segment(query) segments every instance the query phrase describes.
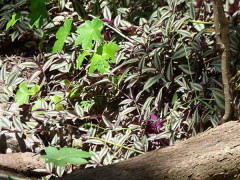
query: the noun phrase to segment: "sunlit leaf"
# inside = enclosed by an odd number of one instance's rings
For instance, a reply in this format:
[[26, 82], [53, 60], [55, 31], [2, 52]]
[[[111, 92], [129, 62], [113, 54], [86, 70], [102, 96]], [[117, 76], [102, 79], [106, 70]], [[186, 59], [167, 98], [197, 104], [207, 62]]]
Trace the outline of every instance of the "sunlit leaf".
[[77, 61], [77, 66], [75, 67], [80, 68], [84, 59], [87, 54], [87, 52], [85, 51], [83, 52], [78, 56]]
[[35, 27], [40, 28], [43, 22], [43, 20], [47, 18], [48, 16], [48, 12], [46, 6], [46, 2], [48, 2], [48, 0], [30, 0], [30, 12], [29, 17], [31, 20], [30, 22], [31, 26], [37, 26]]
[[75, 42], [75, 45], [78, 45], [82, 43], [82, 46], [84, 50], [93, 48], [92, 47], [92, 42], [93, 40], [98, 41], [100, 41], [102, 37], [101, 35], [101, 31], [103, 27], [103, 22], [97, 18], [91, 21], [87, 20], [84, 24], [77, 29], [77, 33], [81, 35], [79, 36], [78, 36]]
[[71, 164], [77, 165], [80, 164], [85, 164], [89, 162], [84, 158], [88, 158], [93, 156], [93, 154], [88, 152], [77, 150], [79, 149], [73, 148], [65, 148], [67, 147], [61, 148], [59, 151], [58, 149], [54, 147], [49, 146], [44, 150], [46, 151], [46, 155], [42, 155], [41, 158], [47, 159], [46, 162], [49, 163], [53, 163], [58, 166], [63, 166], [68, 163]]
[[7, 23], [6, 28], [7, 31], [9, 28], [14, 26], [16, 22], [20, 19], [20, 14], [18, 13], [14, 13], [11, 18], [11, 20]]
[[61, 27], [59, 29], [56, 34], [56, 38], [57, 40], [54, 44], [53, 48], [52, 53], [61, 52], [63, 48], [65, 40], [67, 39], [67, 37], [70, 33], [72, 25], [72, 19], [67, 19], [66, 21], [65, 19], [64, 25]]

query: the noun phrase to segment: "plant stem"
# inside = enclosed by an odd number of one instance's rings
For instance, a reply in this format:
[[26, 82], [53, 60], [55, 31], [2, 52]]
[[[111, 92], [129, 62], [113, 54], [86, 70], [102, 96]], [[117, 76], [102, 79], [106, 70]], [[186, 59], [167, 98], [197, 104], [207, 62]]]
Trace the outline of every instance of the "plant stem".
[[188, 20], [188, 23], [203, 24], [207, 24], [212, 25], [215, 23], [213, 22], [202, 21], [196, 20]]
[[130, 148], [126, 146], [120, 145], [106, 140], [96, 137], [87, 137], [90, 139], [96, 139], [103, 142], [114, 145], [115, 146], [117, 146], [121, 148], [127, 149], [131, 151], [137, 152], [138, 153], [142, 154], [146, 153], [132, 148]]

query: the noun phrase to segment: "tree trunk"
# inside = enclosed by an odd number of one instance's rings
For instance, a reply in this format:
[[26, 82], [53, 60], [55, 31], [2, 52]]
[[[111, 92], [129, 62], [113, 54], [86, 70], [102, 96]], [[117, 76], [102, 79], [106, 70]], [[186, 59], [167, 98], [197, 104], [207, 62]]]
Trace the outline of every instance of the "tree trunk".
[[154, 180], [169, 179], [173, 180], [190, 179], [197, 179], [201, 180], [208, 179], [213, 179], [217, 180], [226, 179], [232, 179], [240, 173], [240, 122], [229, 122], [222, 125], [200, 134], [197, 136], [184, 141], [172, 146], [150, 152], [119, 163], [94, 169], [78, 170], [76, 172], [59, 179], [66, 180], [125, 180]]
[[223, 123], [231, 119], [233, 114], [232, 103], [232, 96], [230, 88], [230, 83], [229, 83], [231, 78], [230, 73], [230, 67], [229, 69], [230, 63], [230, 49], [229, 28], [229, 23], [225, 15], [224, 8], [224, 1], [222, 0], [214, 0], [213, 6], [214, 14], [215, 35], [216, 37], [217, 47], [219, 48], [221, 57], [222, 80], [223, 82], [224, 87], [225, 105], [225, 113], [222, 119]]

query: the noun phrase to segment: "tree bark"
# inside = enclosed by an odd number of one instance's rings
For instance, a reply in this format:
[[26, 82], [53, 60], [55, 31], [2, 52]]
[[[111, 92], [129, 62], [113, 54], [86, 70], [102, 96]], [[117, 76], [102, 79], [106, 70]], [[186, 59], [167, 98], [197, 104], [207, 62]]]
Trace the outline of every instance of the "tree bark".
[[[71, 174], [65, 176], [60, 180], [120, 180], [124, 179], [129, 180], [165, 180], [163, 179], [178, 180], [186, 179], [201, 180], [207, 179], [211, 180], [232, 179], [240, 174], [240, 122], [235, 122], [231, 121], [222, 125], [200, 134], [196, 136], [172, 146], [153, 151], [119, 163], [94, 169], [77, 170]], [[37, 175], [37, 173], [31, 170], [44, 167], [44, 160], [39, 158], [39, 156], [31, 153], [15, 153], [13, 154], [0, 154], [0, 176], [6, 174], [5, 172], [1, 172], [1, 170], [7, 170], [24, 174], [29, 176], [33, 175]]]
[[230, 73], [230, 49], [229, 28], [229, 23], [225, 15], [224, 8], [224, 1], [222, 0], [214, 0], [213, 6], [214, 14], [214, 20], [216, 39], [217, 45], [220, 51], [221, 58], [222, 78], [223, 83], [224, 87], [225, 105], [225, 113], [222, 119], [223, 123], [231, 119], [233, 114], [232, 103], [232, 96], [230, 87], [230, 83], [229, 83], [231, 78]]
[[[17, 174], [21, 174], [30, 177], [40, 177], [44, 175], [46, 175], [46, 173], [38, 172], [34, 172], [35, 169], [44, 169], [45, 167], [45, 163], [44, 159], [40, 158], [40, 156], [33, 153], [27, 152], [23, 153], [18, 153], [4, 154], [0, 154], [0, 179], [4, 177], [9, 175], [13, 177], [19, 175]], [[20, 176], [19, 179], [21, 179]], [[1, 143], [0, 145], [1, 147]]]
[[173, 180], [192, 179], [200, 180], [209, 179], [215, 180], [228, 179], [232, 179], [240, 173], [240, 123], [232, 121], [200, 134], [195, 137], [189, 139], [172, 146], [150, 152], [119, 163], [94, 169], [76, 170], [78, 171], [59, 179], [64, 180], [118, 180], [154, 180], [169, 179]]

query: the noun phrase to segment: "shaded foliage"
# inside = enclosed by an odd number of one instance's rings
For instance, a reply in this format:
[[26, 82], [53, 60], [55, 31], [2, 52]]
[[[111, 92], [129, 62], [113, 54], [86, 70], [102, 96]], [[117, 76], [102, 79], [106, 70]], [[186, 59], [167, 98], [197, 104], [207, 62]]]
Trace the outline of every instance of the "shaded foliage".
[[[110, 164], [145, 152], [172, 144], [201, 132], [212, 126], [216, 126], [224, 111], [224, 98], [222, 90], [221, 67], [219, 53], [216, 49], [212, 22], [211, 1], [201, 1], [187, 2], [183, 0], [153, 1], [140, 0], [136, 1], [121, 0], [117, 1], [38, 1], [43, 9], [47, 8], [49, 13], [30, 15], [36, 10], [31, 10], [29, 2], [20, 0], [18, 6], [11, 1], [0, 6], [0, 33], [2, 37], [0, 45], [5, 44], [10, 36], [13, 42], [22, 41], [24, 46], [32, 53], [22, 56], [21, 52], [13, 51], [17, 56], [6, 57], [2, 53], [0, 64], [0, 102], [10, 104], [0, 119], [0, 129], [18, 133], [25, 140], [28, 150], [39, 153], [44, 147], [49, 145], [58, 147], [71, 146], [92, 152], [95, 156], [91, 158], [90, 163], [85, 167], [93, 167]], [[228, 19], [235, 23], [230, 24], [230, 31], [232, 62], [232, 71], [235, 76], [232, 80], [232, 86], [236, 87], [234, 92], [238, 95], [239, 76], [237, 76], [239, 56], [239, 41], [240, 31], [237, 12], [228, 14]], [[8, 22], [10, 22], [14, 13], [20, 14], [19, 19], [5, 30]], [[29, 92], [37, 86], [39, 91]], [[25, 99], [21, 100], [21, 93], [25, 93]], [[237, 97], [235, 106], [240, 107]], [[49, 164], [48, 171], [53, 171]]]

